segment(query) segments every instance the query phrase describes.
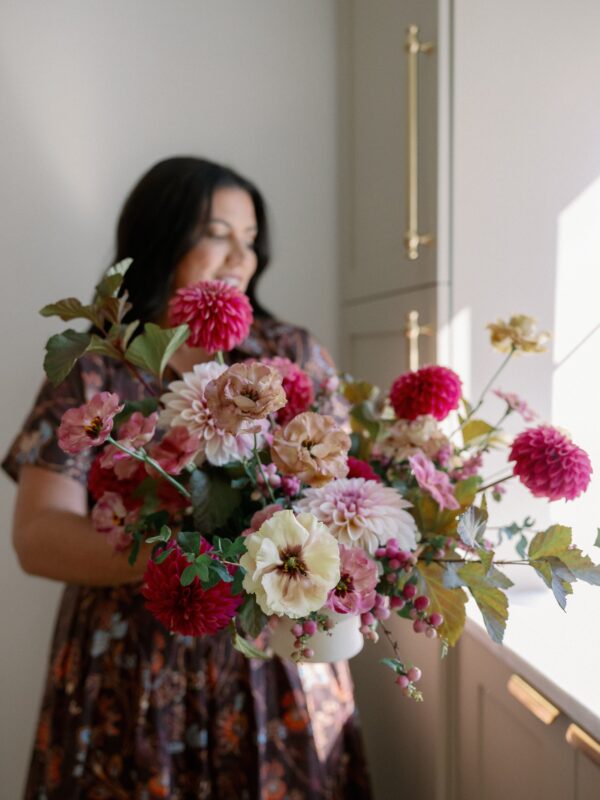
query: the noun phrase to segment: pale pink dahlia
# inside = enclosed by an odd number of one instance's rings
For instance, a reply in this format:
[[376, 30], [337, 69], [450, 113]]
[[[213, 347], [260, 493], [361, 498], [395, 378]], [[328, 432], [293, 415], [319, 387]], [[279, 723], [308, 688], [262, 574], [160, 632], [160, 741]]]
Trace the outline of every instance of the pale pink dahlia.
[[[198, 435], [200, 439], [200, 449], [195, 463], [200, 463], [205, 459], [215, 465], [220, 466], [231, 461], [249, 457], [253, 447], [253, 435], [241, 433], [234, 435], [225, 431], [218, 426], [208, 406], [205, 396], [206, 385], [226, 371], [227, 367], [213, 361], [195, 365], [193, 371], [183, 375], [182, 379], [171, 383], [168, 387], [168, 392], [161, 397], [164, 409], [160, 416], [161, 424], [186, 427], [191, 435]], [[264, 440], [260, 434], [257, 442], [261, 447]], [[256, 424], [267, 425], [266, 421], [260, 421]]]
[[303, 498], [294, 506], [300, 511], [310, 512], [326, 525], [338, 541], [349, 546], [360, 546], [373, 555], [377, 548], [391, 539], [397, 540], [402, 549], [411, 550], [415, 548], [417, 540], [417, 531], [414, 519], [405, 509], [410, 507], [410, 503], [403, 499], [395, 489], [383, 486], [379, 483], [361, 478], [345, 478], [333, 481], [320, 488], [305, 489]]
[[506, 402], [511, 411], [519, 413], [525, 422], [532, 422], [538, 415], [527, 405], [526, 401], [521, 398], [515, 393], [508, 393], [498, 389], [495, 389], [493, 393], [502, 400]]
[[269, 359], [262, 359], [262, 363], [276, 368], [282, 378], [283, 389], [287, 398], [287, 404], [277, 411], [275, 417], [279, 425], [284, 425], [297, 415], [310, 409], [315, 399], [312, 380], [306, 372], [287, 358], [276, 357]]
[[453, 493], [450, 481], [450, 477], [447, 473], [436, 470], [434, 463], [422, 453], [418, 453], [408, 459], [418, 484], [420, 488], [429, 493], [442, 509], [458, 509], [460, 506]]
[[123, 406], [117, 394], [102, 392], [97, 394], [88, 402], [76, 408], [69, 409], [63, 414], [58, 433], [58, 444], [64, 452], [75, 454], [89, 448], [103, 444], [112, 431], [114, 417], [122, 410]]
[[508, 459], [515, 462], [514, 473], [535, 497], [545, 497], [551, 500], [565, 499], [570, 500], [575, 498], [587, 489], [592, 473], [592, 468], [589, 457], [586, 452], [574, 444], [565, 434], [550, 426], [543, 425], [523, 431], [515, 438]]
[[200, 347], [210, 353], [221, 351], [228, 352], [245, 340], [248, 335], [253, 317], [252, 309], [249, 299], [241, 292], [234, 287], [222, 281], [206, 281], [179, 289], [175, 293], [169, 304], [169, 320], [171, 325], [179, 325], [187, 323], [191, 332], [186, 344], [192, 347]]
[[409, 372], [402, 375], [395, 380], [390, 390], [390, 402], [398, 418], [412, 420], [423, 415], [432, 415], [438, 420], [443, 420], [450, 412], [458, 407], [461, 395], [462, 384], [458, 375], [450, 369], [441, 366], [434, 365], [424, 367], [414, 372]]
[[92, 523], [97, 531], [106, 536], [109, 543], [118, 551], [125, 550], [131, 544], [132, 538], [126, 530], [129, 514], [120, 494], [113, 492], [105, 492], [93, 508], [91, 514]]
[[336, 587], [330, 591], [327, 601], [326, 606], [335, 612], [342, 614], [350, 613], [356, 614], [369, 612], [374, 606], [376, 601], [376, 593], [375, 588], [379, 579], [377, 565], [365, 552], [361, 547], [346, 547], [340, 543], [340, 579]]

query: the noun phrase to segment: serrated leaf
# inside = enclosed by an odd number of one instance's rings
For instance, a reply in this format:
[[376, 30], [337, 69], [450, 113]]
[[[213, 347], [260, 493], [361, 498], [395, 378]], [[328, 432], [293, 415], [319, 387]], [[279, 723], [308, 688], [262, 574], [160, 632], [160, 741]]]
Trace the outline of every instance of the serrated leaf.
[[240, 624], [245, 634], [253, 638], [257, 637], [267, 623], [267, 618], [258, 605], [254, 595], [248, 595], [239, 610], [238, 617]]
[[232, 644], [234, 648], [248, 658], [258, 658], [264, 660], [270, 660], [273, 656], [269, 653], [261, 650], [244, 638], [232, 627]]
[[467, 597], [462, 588], [448, 588], [444, 583], [444, 576], [445, 570], [440, 564], [432, 563], [419, 565], [419, 572], [426, 588], [426, 593], [431, 603], [430, 611], [442, 614], [444, 621], [438, 630], [439, 635], [451, 645], [456, 644], [463, 630], [466, 618], [465, 607]]
[[495, 553], [491, 550], [486, 550], [482, 548], [478, 548], [477, 553], [480, 559], [486, 574], [490, 571]]
[[78, 333], [70, 328], [62, 333], [51, 336], [46, 345], [46, 355], [44, 361], [44, 368], [47, 375], [54, 386], [58, 386], [70, 372], [77, 361], [87, 349], [91, 338], [89, 333]]
[[486, 529], [488, 516], [487, 511], [471, 505], [458, 519], [457, 532], [460, 538], [468, 547], [472, 547], [481, 542]]
[[493, 432], [496, 429], [491, 425], [482, 420], [476, 419], [471, 419], [464, 424], [462, 428], [462, 434], [465, 447], [466, 446], [478, 443], [478, 441], [483, 439]]
[[128, 345], [131, 338], [140, 324], [139, 320], [135, 320], [126, 326], [122, 334], [121, 338], [121, 342], [123, 349], [126, 349]]
[[508, 616], [508, 600], [506, 596], [494, 583], [494, 576], [486, 575], [483, 566], [478, 563], [472, 562], [467, 564], [458, 571], [458, 575], [463, 579], [475, 600], [482, 614], [485, 626], [491, 638], [498, 643], [502, 642]]
[[556, 600], [563, 611], [566, 610], [566, 602], [567, 594], [573, 593], [569, 583], [558, 576], [552, 568], [551, 564], [546, 560], [531, 561], [532, 568], [538, 573], [545, 583], [552, 591]]
[[233, 489], [229, 481], [216, 472], [209, 472], [205, 470], [196, 469], [191, 473], [189, 486], [194, 512], [194, 525], [204, 534], [211, 534], [216, 530], [223, 527], [233, 512], [240, 505], [241, 497], [239, 491]]
[[121, 287], [123, 282], [123, 278], [132, 263], [132, 258], [127, 258], [111, 266], [106, 272], [101, 280], [96, 287], [95, 292], [95, 300], [107, 297], [115, 296]]
[[126, 293], [118, 298], [113, 296], [105, 297], [98, 301], [98, 305], [103, 314], [113, 325], [120, 326], [127, 312], [132, 308], [132, 304], [128, 302], [128, 297]]
[[122, 360], [122, 354], [114, 344], [108, 340], [95, 334], [92, 334], [89, 344], [85, 352], [104, 355], [117, 360]]
[[558, 525], [553, 525], [545, 531], [537, 534], [530, 543], [528, 553], [530, 559], [537, 559], [552, 556], [558, 556], [567, 550], [571, 543], [571, 529], [567, 527]]
[[600, 566], [596, 565], [589, 556], [584, 555], [579, 548], [570, 548], [556, 556], [568, 569], [576, 578], [593, 585], [600, 585]]
[[165, 329], [152, 323], [147, 323], [142, 334], [138, 335], [127, 348], [125, 356], [129, 362], [161, 378], [169, 360], [174, 353], [187, 339], [190, 331], [186, 324], [175, 328]]
[[76, 298], [70, 297], [45, 306], [38, 312], [45, 317], [57, 316], [64, 321], [70, 321], [74, 319], [85, 319], [91, 321], [95, 326], [100, 327], [103, 322], [94, 305], [84, 305]]
[[472, 506], [475, 500], [479, 488], [483, 480], [478, 476], [472, 476], [458, 482], [454, 488], [454, 495], [462, 507]]

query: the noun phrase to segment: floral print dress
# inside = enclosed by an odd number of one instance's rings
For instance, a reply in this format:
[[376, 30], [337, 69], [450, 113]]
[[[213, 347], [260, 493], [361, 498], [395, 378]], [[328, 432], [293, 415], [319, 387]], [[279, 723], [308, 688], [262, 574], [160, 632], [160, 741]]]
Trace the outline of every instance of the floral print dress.
[[[197, 639], [169, 634], [145, 608], [139, 583], [114, 587], [65, 586], [51, 648], [50, 663], [25, 794], [26, 800], [118, 800], [155, 798], [229, 800], [370, 800], [370, 791], [347, 664], [296, 664], [280, 660], [248, 660], [232, 648], [227, 632]], [[85, 483], [93, 453], [68, 456], [57, 447], [56, 431], [64, 410], [83, 403], [99, 391], [116, 391], [123, 399], [141, 399], [143, 390], [122, 364], [94, 356], [84, 358], [57, 390], [45, 382], [24, 427], [3, 462], [4, 470], [17, 481], [22, 464], [35, 464]], [[326, 352], [302, 329], [270, 319], [257, 318], [248, 339], [229, 358], [285, 356], [301, 365], [317, 383], [330, 376], [333, 366]]]

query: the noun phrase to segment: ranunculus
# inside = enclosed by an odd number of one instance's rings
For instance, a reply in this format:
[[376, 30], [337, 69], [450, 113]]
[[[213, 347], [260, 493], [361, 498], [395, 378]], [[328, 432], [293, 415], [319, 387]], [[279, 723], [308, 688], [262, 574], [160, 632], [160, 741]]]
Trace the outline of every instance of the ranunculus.
[[89, 448], [98, 446], [104, 443], [112, 430], [114, 417], [122, 410], [123, 406], [120, 402], [118, 395], [107, 392], [102, 392], [97, 394], [88, 402], [78, 407], [67, 410], [62, 417], [58, 432], [58, 444], [65, 453], [76, 454]]
[[330, 591], [327, 601], [326, 606], [335, 612], [342, 614], [357, 614], [369, 612], [375, 606], [376, 598], [376, 588], [379, 578], [377, 565], [360, 547], [346, 547], [342, 544], [340, 548], [340, 579], [337, 585]]
[[515, 438], [509, 456], [509, 461], [515, 461], [514, 472], [535, 497], [545, 497], [552, 501], [560, 499], [572, 500], [586, 490], [591, 479], [592, 469], [589, 457], [585, 451], [574, 444], [564, 433], [550, 426], [543, 425], [523, 431]]
[[422, 453], [418, 453], [408, 459], [418, 484], [422, 489], [430, 494], [442, 509], [458, 509], [460, 506], [453, 493], [449, 475], [436, 469], [434, 464]]
[[296, 417], [284, 427], [274, 433], [271, 448], [271, 458], [282, 473], [295, 476], [311, 486], [321, 486], [335, 478], [342, 478], [348, 473], [347, 453], [351, 445], [350, 437], [339, 428], [333, 417], [310, 412], [304, 412]]
[[186, 344], [192, 347], [200, 347], [210, 353], [231, 350], [247, 338], [253, 318], [252, 307], [247, 296], [234, 287], [222, 281], [203, 282], [178, 289], [169, 303], [169, 318], [171, 326], [187, 323], [191, 332]]
[[[180, 580], [182, 573], [190, 564], [183, 552], [177, 544], [172, 543], [168, 546], [175, 551], [159, 564], [150, 559], [145, 572], [142, 593], [146, 600], [146, 607], [169, 631], [187, 636], [213, 635], [227, 626], [235, 614], [243, 599], [243, 594], [232, 595], [230, 583], [222, 581], [209, 589], [203, 589], [197, 576], [188, 586], [182, 586]], [[205, 540], [201, 540], [200, 554], [206, 552], [210, 547]]]
[[[135, 411], [131, 416], [119, 429], [117, 440], [120, 445], [131, 450], [136, 450], [142, 447], [151, 440], [155, 432], [158, 417], [158, 413], [154, 412], [146, 417], [140, 412]], [[102, 453], [101, 466], [105, 468], [113, 468], [118, 478], [127, 479], [137, 472], [138, 461], [114, 445], [108, 445]]]
[[253, 423], [257, 420], [262, 420], [285, 405], [286, 398], [279, 372], [275, 369], [258, 362], [241, 362], [233, 365], [206, 386], [205, 391], [206, 401], [216, 423], [222, 429], [234, 434], [239, 432], [254, 431]]
[[547, 349], [546, 345], [550, 338], [550, 334], [546, 332], [538, 332], [537, 327], [537, 322], [534, 318], [524, 315], [512, 315], [507, 323], [501, 320], [496, 323], [492, 323], [487, 326], [491, 333], [491, 345], [500, 352], [509, 352], [512, 348], [517, 352], [543, 352]]
[[92, 523], [97, 531], [106, 536], [109, 543], [118, 551], [126, 550], [132, 542], [132, 536], [126, 530], [129, 513], [120, 494], [113, 492], [105, 492], [93, 508], [91, 514]]
[[303, 496], [295, 505], [296, 510], [311, 513], [327, 526], [331, 533], [345, 545], [362, 547], [372, 555], [379, 546], [394, 538], [404, 550], [412, 550], [416, 547], [417, 531], [415, 520], [406, 510], [410, 505], [396, 490], [373, 481], [360, 478], [348, 478], [333, 481], [320, 488], [305, 490]]
[[193, 462], [201, 449], [201, 438], [199, 434], [190, 432], [185, 426], [181, 425], [170, 428], [161, 441], [153, 444], [149, 449], [149, 455], [169, 474], [176, 475]]
[[418, 416], [431, 415], [438, 420], [443, 420], [450, 412], [458, 407], [460, 401], [462, 385], [460, 378], [455, 372], [448, 368], [436, 365], [430, 365], [413, 372], [408, 372], [398, 377], [392, 385], [390, 392], [390, 401], [398, 419], [415, 420]]
[[287, 400], [286, 404], [276, 412], [275, 418], [280, 425], [284, 425], [299, 414], [309, 410], [315, 399], [313, 383], [309, 375], [296, 364], [287, 358], [279, 357], [264, 359], [261, 362], [277, 369], [282, 378], [283, 387]]
[[[205, 390], [208, 383], [226, 371], [227, 367], [213, 361], [195, 365], [192, 372], [185, 373], [182, 378], [169, 384], [168, 391], [160, 398], [165, 407], [160, 416], [160, 424], [168, 424], [174, 427], [182, 425], [193, 435], [199, 435], [201, 439], [201, 448], [197, 463], [205, 458], [212, 464], [220, 466], [229, 462], [249, 457], [253, 449], [253, 434], [241, 433], [235, 436], [218, 426], [208, 405], [205, 396]], [[264, 439], [262, 433], [258, 438], [258, 447], [262, 446]], [[267, 427], [269, 422], [259, 420], [258, 424]]]
[[246, 572], [243, 585], [247, 592], [255, 595], [258, 604], [265, 614], [298, 618], [320, 609], [324, 604], [330, 591], [338, 584], [340, 577], [340, 557], [338, 543], [325, 526], [310, 514], [295, 515], [292, 511], [284, 510], [276, 513], [263, 523], [258, 532], [249, 534], [245, 540], [247, 551], [239, 561]]

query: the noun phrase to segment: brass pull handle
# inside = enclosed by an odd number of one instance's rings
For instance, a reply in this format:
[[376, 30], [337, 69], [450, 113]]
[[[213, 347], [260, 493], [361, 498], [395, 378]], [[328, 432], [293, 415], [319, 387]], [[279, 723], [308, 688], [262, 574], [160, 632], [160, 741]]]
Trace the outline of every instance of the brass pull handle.
[[405, 42], [405, 48], [407, 55], [407, 119], [408, 129], [407, 134], [408, 156], [408, 225], [404, 239], [407, 257], [411, 260], [419, 259], [419, 246], [430, 244], [434, 237], [430, 234], [419, 234], [418, 214], [418, 57], [420, 53], [427, 54], [433, 51], [433, 42], [420, 42], [418, 37], [419, 29], [417, 25], [411, 25], [407, 30]]
[[529, 712], [546, 725], [551, 725], [560, 714], [560, 710], [557, 708], [535, 689], [517, 675], [511, 675], [507, 685], [508, 692], [525, 707]]
[[419, 337], [424, 334], [429, 336], [433, 334], [433, 328], [429, 325], [419, 325], [419, 312], [416, 310], [410, 310], [406, 316], [406, 325], [404, 331], [404, 335], [407, 341], [407, 358], [410, 371], [415, 371], [419, 369]]
[[583, 730], [573, 723], [569, 725], [565, 735], [566, 741], [575, 749], [580, 751], [597, 764], [600, 765], [600, 743]]

